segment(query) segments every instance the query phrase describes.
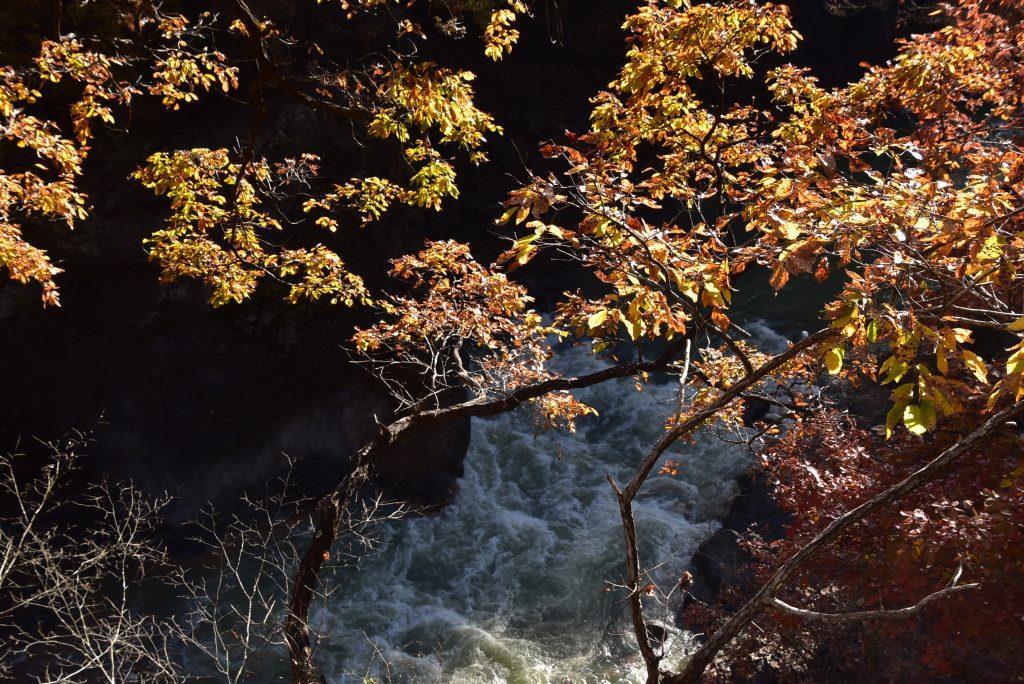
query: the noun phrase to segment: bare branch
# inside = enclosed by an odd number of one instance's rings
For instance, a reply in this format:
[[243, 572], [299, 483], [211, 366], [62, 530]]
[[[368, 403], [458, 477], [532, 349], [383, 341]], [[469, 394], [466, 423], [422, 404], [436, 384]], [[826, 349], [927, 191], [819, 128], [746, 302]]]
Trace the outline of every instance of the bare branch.
[[962, 585], [950, 586], [927, 596], [912, 606], [896, 609], [834, 613], [819, 612], [795, 607], [773, 597], [770, 602], [771, 606], [791, 615], [802, 618], [838, 623], [843, 623], [870, 620], [886, 620], [903, 619], [915, 616], [921, 612], [923, 608], [938, 600], [955, 594], [980, 588], [979, 584], [973, 583]]
[[117, 682], [145, 678], [151, 682], [180, 680], [171, 647], [174, 640], [173, 624], [136, 610], [132, 604], [133, 595], [152, 572], [165, 568], [164, 556], [154, 541], [153, 533], [158, 515], [166, 500], [150, 500], [129, 484], [94, 484], [83, 490], [71, 490], [70, 476], [88, 437], [78, 434], [67, 440], [42, 445], [49, 451], [47, 460], [24, 480], [17, 475], [25, 468], [14, 453], [0, 458], [0, 583], [0, 672], [43, 682], [92, 681]]
[[815, 346], [833, 338], [836, 333], [829, 329], [824, 329], [791, 346], [788, 350], [775, 356], [722, 393], [717, 399], [666, 432], [639, 465], [633, 477], [623, 490], [612, 482], [618, 500], [625, 537], [627, 561], [627, 588], [634, 631], [647, 667], [647, 682], [655, 684], [659, 681], [659, 657], [654, 653], [644, 616], [640, 586], [640, 563], [633, 518], [632, 503], [642, 486], [665, 451], [678, 440], [690, 434], [714, 418], [718, 413], [759, 383], [797, 357]]

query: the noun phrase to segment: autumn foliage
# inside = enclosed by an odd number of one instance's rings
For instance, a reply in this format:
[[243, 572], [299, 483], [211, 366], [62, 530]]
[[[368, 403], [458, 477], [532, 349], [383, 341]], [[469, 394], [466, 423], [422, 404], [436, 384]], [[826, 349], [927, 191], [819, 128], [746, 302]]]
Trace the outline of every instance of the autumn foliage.
[[[604, 347], [614, 341], [711, 333], [723, 342], [719, 352], [736, 361], [693, 381], [724, 391], [761, 365], [744, 347], [729, 312], [733, 292], [741, 289], [741, 273], [755, 265], [768, 269], [776, 291], [808, 278], [841, 284], [840, 293], [822, 312], [833, 338], [818, 349], [824, 372], [855, 388], [892, 387], [882, 436], [860, 430], [830, 409], [791, 395], [783, 403], [798, 421], [764, 462], [779, 484], [776, 495], [795, 520], [785, 544], [758, 548], [765, 573], [811, 540], [836, 513], [851, 509], [910, 474], [925, 453], [933, 455], [972, 430], [978, 414], [1021, 399], [1024, 319], [1020, 305], [1024, 157], [1019, 147], [1024, 79], [1024, 6], [1014, 2], [967, 2], [934, 8], [942, 27], [901, 42], [899, 56], [847, 85], [824, 89], [807, 69], [786, 64], [764, 68], [756, 62], [765, 53], [788, 54], [799, 44], [786, 7], [767, 3], [646, 2], [626, 22], [632, 45], [619, 78], [595, 98], [590, 131], [544, 149], [565, 171], [537, 178], [510, 197], [504, 219], [527, 225], [505, 261], [521, 267], [549, 248], [576, 255], [608, 288], [600, 299], [571, 295], [559, 308], [559, 321]], [[907, 514], [889, 510], [882, 519], [863, 523], [832, 560], [819, 559], [793, 600], [841, 612], [855, 606], [908, 605], [962, 577], [1015, 588], [1015, 562], [1001, 545], [1020, 532], [1018, 449], [1000, 450], [915, 494]], [[922, 642], [920, 660], [939, 674], [965, 673], [970, 649], [955, 642], [1019, 620], [1019, 601], [992, 587], [972, 604], [979, 616], [975, 629], [952, 618], [964, 606], [954, 602], [930, 619], [925, 637], [913, 621], [861, 637], [866, 645], [899, 633]], [[793, 667], [816, 651], [779, 640], [765, 646], [755, 634], [745, 646], [769, 669]], [[765, 102], [729, 98], [744, 79], [761, 82]], [[659, 652], [645, 653], [650, 681], [658, 681]], [[979, 617], [996, 604], [999, 617]], [[736, 653], [720, 662], [728, 673]], [[680, 682], [700, 675], [687, 669]]]
[[[811, 671], [832, 678], [905, 679], [921, 677], [1001, 681], [1021, 667], [1019, 650], [1013, 647], [1024, 595], [1014, 578], [1021, 572], [1024, 559], [1018, 550], [1024, 526], [1020, 515], [1022, 490], [1019, 435], [1006, 435], [992, 442], [990, 448], [893, 508], [856, 526], [807, 567], [780, 598], [788, 603], [828, 614], [909, 606], [937, 589], [968, 576], [978, 589], [938, 602], [911, 619], [844, 623], [801, 619], [780, 613], [747, 632], [724, 653], [713, 671], [720, 677], [750, 677], [775, 672], [784, 679], [802, 681]], [[928, 446], [911, 437], [888, 440], [834, 409], [807, 417], [765, 451], [760, 460], [777, 503], [793, 520], [782, 540], [763, 539], [759, 525], [750, 531], [743, 542], [756, 561], [750, 582], [761, 582], [787, 557], [804, 545], [837, 510], [848, 510], [907, 475], [938, 449], [956, 439], [956, 431], [942, 431]], [[686, 618], [694, 629], [713, 629], [726, 612], [723, 607], [692, 603]], [[727, 606], [742, 598], [748, 587], [735, 586], [722, 599]]]
[[[178, 12], [157, 3], [97, 3], [93, 10], [114, 21], [114, 28], [83, 41], [72, 35], [42, 42], [32, 63], [0, 68], [0, 136], [25, 152], [0, 172], [0, 264], [14, 280], [41, 285], [44, 304], [59, 305], [57, 265], [25, 235], [26, 221], [61, 221], [70, 229], [89, 215], [89, 201], [78, 185], [97, 123], [112, 128], [129, 117], [131, 103], [152, 96], [170, 111], [182, 109], [215, 91], [230, 94], [239, 90], [240, 62], [255, 63], [255, 79], [249, 82], [258, 120], [265, 112], [264, 91], [274, 85], [305, 106], [354, 121], [373, 139], [397, 142], [411, 171], [405, 178], [359, 177], [336, 183], [313, 195], [303, 192], [317, 175], [317, 151], [297, 150], [291, 158], [273, 161], [257, 156], [259, 126], [256, 122], [245, 145], [238, 150], [195, 148], [160, 152], [141, 162], [134, 178], [169, 201], [170, 217], [146, 242], [151, 259], [160, 265], [165, 282], [194, 277], [208, 285], [214, 306], [249, 298], [263, 279], [285, 283], [289, 302], [325, 298], [348, 306], [368, 301], [361, 281], [325, 243], [291, 244], [284, 228], [305, 218], [282, 220], [266, 206], [304, 193], [303, 210], [318, 227], [331, 232], [339, 229], [338, 211], [349, 208], [366, 222], [379, 218], [393, 202], [440, 210], [444, 199], [458, 197], [455, 168], [445, 148], [465, 151], [474, 164], [487, 160], [482, 148], [488, 134], [502, 132], [491, 116], [475, 107], [471, 72], [447, 68], [416, 56], [415, 44], [428, 36], [412, 19], [417, 8], [390, 1], [339, 2], [338, 21], [356, 23], [382, 11], [395, 12], [390, 59], [368, 59], [351, 68], [336, 68], [331, 54], [314, 44], [303, 44], [267, 19], [259, 19], [244, 1], [235, 3], [231, 16], [182, 6]], [[517, 0], [492, 7], [481, 36], [487, 56], [498, 61], [519, 39], [515, 22], [528, 8]], [[306, 73], [289, 73], [277, 60], [292, 60], [291, 49], [320, 54], [323, 64], [308, 63]], [[479, 14], [488, 8], [450, 7], [452, 26], [439, 32], [458, 33], [461, 13]], [[218, 40], [237, 47], [232, 56], [213, 47]]]
[[[132, 179], [164, 203], [143, 245], [165, 281], [198, 280], [214, 305], [241, 304], [266, 284], [292, 303], [320, 300], [371, 310], [376, 320], [354, 332], [351, 352], [386, 384], [396, 401], [395, 419], [355, 456], [355, 472], [317, 505], [320, 520], [287, 616], [296, 681], [318, 681], [304, 611], [345, 506], [354, 502], [380, 450], [413, 424], [496, 413], [529, 404], [547, 427], [568, 427], [594, 412], [569, 391], [617, 377], [635, 377], [638, 386], [665, 372], [681, 385], [677, 409], [628, 484], [608, 479], [621, 510], [628, 562], [624, 590], [649, 681], [697, 681], [707, 655], [717, 676], [853, 672], [897, 680], [916, 672], [948, 677], [980, 676], [970, 654], [983, 646], [999, 654], [985, 660], [986, 673], [1020, 668], [1022, 481], [1019, 436], [1005, 424], [988, 427], [986, 449], [973, 449], [944, 472], [901, 492], [785, 577], [776, 574], [831, 523], [962, 441], [999, 410], [1020, 411], [1024, 385], [1024, 1], [980, 0], [931, 5], [929, 30], [900, 40], [896, 57], [835, 88], [791, 60], [801, 41], [787, 5], [749, 0], [641, 0], [624, 22], [629, 48], [617, 77], [593, 98], [589, 127], [542, 146], [547, 166], [511, 191], [497, 220], [512, 239], [493, 265], [477, 262], [468, 245], [444, 239], [391, 262], [392, 288], [372, 292], [354, 265], [329, 244], [337, 231], [359, 235], [397, 206], [436, 212], [460, 196], [456, 162], [485, 163], [488, 138], [504, 134], [499, 122], [476, 105], [473, 73], [424, 57], [422, 41], [461, 38], [471, 17], [485, 56], [496, 61], [512, 51], [530, 4], [521, 1], [457, 2], [449, 19], [426, 0], [333, 0], [338, 22], [389, 27], [379, 51], [342, 58], [321, 45], [304, 44], [243, 0], [233, 0], [226, 15], [133, 2], [112, 37], [46, 39], [31, 63], [0, 68], [0, 137], [17, 151], [0, 171], [0, 265], [13, 280], [40, 286], [44, 304], [57, 305], [59, 269], [29, 236], [41, 220], [74, 227], [89, 215], [89, 201], [78, 185], [99, 126], [116, 126], [142, 97], [174, 112], [202, 98], [248, 93], [254, 123], [237, 149], [196, 147], [157, 151], [138, 161]], [[652, 583], [638, 550], [631, 503], [656, 468], [667, 478], [686, 465], [667, 450], [707, 426], [727, 427], [757, 454], [780, 507], [793, 516], [785, 540], [747, 539], [755, 564], [754, 585], [773, 589], [732, 614], [709, 605], [695, 610], [712, 639], [678, 674], [664, 673], [667, 654], [650, 636], [643, 610], [648, 597], [681, 596]], [[321, 174], [320, 150], [302, 148], [268, 159], [260, 146], [268, 100], [274, 96], [342, 120], [399, 162], [393, 175]], [[735, 304], [761, 271], [774, 291], [829, 284], [819, 331], [774, 356], [751, 343]], [[568, 259], [583, 277], [546, 312], [537, 311], [516, 269], [552, 268]], [[567, 379], [548, 364], [560, 344], [588, 344], [612, 365], [592, 375]], [[837, 614], [913, 605], [932, 594], [940, 598], [878, 628], [832, 618]], [[879, 416], [853, 416], [835, 396], [884, 394], [885, 409]], [[752, 410], [768, 404], [778, 412], [773, 424], [751, 421]], [[713, 630], [732, 628], [738, 638], [716, 645]], [[769, 629], [748, 629], [752, 618], [768, 614]]]

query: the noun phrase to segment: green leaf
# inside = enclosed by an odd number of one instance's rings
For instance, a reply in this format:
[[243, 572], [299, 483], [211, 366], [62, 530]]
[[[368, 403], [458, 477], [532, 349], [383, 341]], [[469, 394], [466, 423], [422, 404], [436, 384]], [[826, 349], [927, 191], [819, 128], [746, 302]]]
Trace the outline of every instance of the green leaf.
[[876, 320], [870, 320], [866, 327], [866, 331], [867, 341], [873, 344], [877, 342], [878, 336], [878, 325]]
[[892, 435], [893, 428], [899, 423], [903, 416], [906, 403], [902, 402], [897, 402], [891, 407], [886, 416], [886, 439], [889, 439]]
[[899, 360], [894, 356], [889, 356], [883, 363], [880, 369], [881, 372], [886, 374], [886, 377], [882, 380], [881, 384], [887, 384], [891, 382], [898, 382], [906, 373], [909, 369], [909, 365]]

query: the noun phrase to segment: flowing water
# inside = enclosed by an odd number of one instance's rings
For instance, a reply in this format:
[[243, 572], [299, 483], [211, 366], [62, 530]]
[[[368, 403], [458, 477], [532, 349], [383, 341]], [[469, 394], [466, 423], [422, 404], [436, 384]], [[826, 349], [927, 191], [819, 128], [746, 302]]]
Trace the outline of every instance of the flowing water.
[[[334, 637], [321, 652], [330, 682], [361, 682], [366, 674], [401, 682], [631, 682], [643, 679], [621, 592], [605, 590], [606, 581], [620, 581], [624, 569], [623, 541], [617, 505], [605, 476], [608, 472], [622, 483], [661, 433], [676, 400], [676, 387], [668, 384], [648, 386], [638, 393], [626, 379], [581, 391], [578, 396], [598, 409], [601, 417], [582, 420], [577, 433], [537, 430], [524, 412], [473, 421], [471, 442], [455, 501], [436, 517], [411, 519], [388, 527], [383, 549], [366, 559], [345, 583], [344, 595], [315, 617], [323, 630]], [[734, 495], [734, 479], [749, 461], [743, 449], [706, 436], [693, 444], [679, 444], [667, 455], [684, 463], [677, 476], [654, 475], [634, 505], [643, 561], [667, 587], [684, 571], [697, 546], [715, 532]], [[570, 350], [558, 359], [564, 373], [579, 373], [598, 368], [601, 362], [581, 350]], [[765, 349], [776, 351], [786, 342], [761, 324], [749, 326]], [[685, 653], [688, 635], [679, 632], [663, 613], [677, 658]]]

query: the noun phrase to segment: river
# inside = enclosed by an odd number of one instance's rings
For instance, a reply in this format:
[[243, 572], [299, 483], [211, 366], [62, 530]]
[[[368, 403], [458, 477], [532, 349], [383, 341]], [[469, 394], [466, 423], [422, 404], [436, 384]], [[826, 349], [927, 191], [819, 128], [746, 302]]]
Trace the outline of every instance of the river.
[[[382, 547], [342, 579], [344, 591], [312, 618], [329, 640], [319, 648], [329, 682], [362, 682], [368, 674], [379, 681], [497, 683], [642, 682], [642, 672], [621, 592], [606, 590], [606, 581], [620, 581], [624, 569], [622, 533], [617, 505], [605, 477], [608, 472], [622, 482], [659, 436], [677, 398], [674, 384], [652, 384], [637, 392], [629, 379], [584, 390], [578, 396], [598, 409], [600, 417], [582, 420], [577, 433], [537, 429], [524, 411], [473, 421], [471, 442], [454, 502], [437, 516], [413, 518], [387, 527]], [[691, 444], [678, 444], [667, 456], [683, 462], [677, 475], [654, 475], [635, 504], [643, 564], [670, 587], [702, 542], [715, 532], [734, 495], [736, 477], [750, 462], [744, 449], [704, 435]], [[564, 373], [579, 373], [598, 368], [601, 362], [582, 349], [570, 349], [556, 360]], [[761, 346], [772, 352], [784, 347], [786, 340], [756, 321], [748, 326]], [[661, 616], [673, 645], [671, 659], [684, 656], [690, 637], [672, 625], [671, 610]]]

